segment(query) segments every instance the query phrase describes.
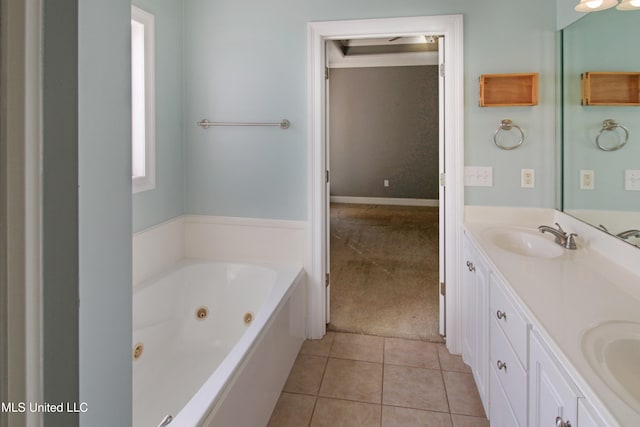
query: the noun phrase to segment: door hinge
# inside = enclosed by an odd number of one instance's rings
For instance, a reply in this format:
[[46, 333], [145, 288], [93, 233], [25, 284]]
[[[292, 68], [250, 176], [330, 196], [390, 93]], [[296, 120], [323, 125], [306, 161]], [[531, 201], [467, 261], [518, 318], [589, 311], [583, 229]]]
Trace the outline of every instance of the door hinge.
[[444, 187], [445, 185], [446, 187], [446, 173], [441, 173], [439, 176], [439, 185]]
[[325, 280], [325, 287], [328, 287], [330, 284], [330, 274], [328, 273], [326, 273]]
[[440, 293], [442, 296], [446, 296], [446, 283], [444, 282], [440, 282]]
[[329, 78], [329, 68], [327, 67], [325, 67], [325, 79], [328, 80]]
[[330, 175], [329, 170], [326, 170], [325, 177], [326, 183], [329, 183], [330, 177]]
[[439, 72], [441, 77], [445, 77], [445, 64], [443, 63], [442, 62], [439, 66]]

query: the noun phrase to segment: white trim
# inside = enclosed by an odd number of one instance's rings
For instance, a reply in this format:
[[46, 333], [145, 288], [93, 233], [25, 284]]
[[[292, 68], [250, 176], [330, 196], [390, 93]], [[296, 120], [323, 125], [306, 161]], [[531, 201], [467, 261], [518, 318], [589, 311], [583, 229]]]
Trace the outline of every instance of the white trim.
[[289, 229], [306, 229], [306, 222], [300, 221], [285, 220], [258, 218], [236, 217], [215, 216], [203, 215], [184, 215], [185, 223], [201, 223], [248, 227], [268, 228]]
[[145, 175], [132, 177], [132, 192], [135, 193], [154, 189], [156, 185], [156, 126], [155, 97], [155, 19], [154, 15], [139, 8], [131, 5], [131, 19], [136, 21], [144, 25], [144, 70], [145, 94]]
[[439, 206], [439, 200], [435, 199], [424, 199], [402, 198], [371, 197], [335, 196], [331, 196], [329, 200], [333, 203], [358, 204], [386, 205], [407, 206], [420, 206], [435, 207]]
[[446, 153], [447, 215], [445, 222], [447, 241], [446, 257], [447, 261], [447, 346], [452, 353], [460, 353], [458, 300], [460, 233], [463, 215], [463, 184], [464, 112], [463, 19], [462, 15], [441, 15], [436, 16], [346, 21], [317, 22], [308, 24], [308, 65], [309, 135], [310, 143], [308, 164], [309, 200], [308, 204], [309, 218], [309, 295], [309, 323], [307, 333], [310, 338], [319, 338], [324, 335], [326, 327], [325, 321], [324, 280], [327, 267], [324, 258], [326, 229], [324, 205], [326, 195], [325, 182], [326, 161], [325, 156], [325, 106], [324, 93], [325, 41], [330, 39], [412, 35], [445, 35], [447, 42], [445, 47], [446, 73], [445, 91], [447, 100], [444, 126], [447, 137]]

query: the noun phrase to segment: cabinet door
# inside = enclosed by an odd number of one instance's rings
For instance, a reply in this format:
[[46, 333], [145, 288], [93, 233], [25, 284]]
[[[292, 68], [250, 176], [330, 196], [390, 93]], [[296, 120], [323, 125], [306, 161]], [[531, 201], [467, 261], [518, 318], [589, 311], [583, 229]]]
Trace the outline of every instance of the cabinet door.
[[593, 410], [589, 405], [584, 399], [579, 399], [578, 406], [578, 423], [579, 427], [604, 427], [606, 424], [597, 416]]
[[580, 395], [575, 386], [568, 378], [564, 371], [549, 352], [537, 333], [531, 333], [530, 351], [529, 382], [529, 413], [530, 427], [546, 427], [559, 425], [558, 421], [564, 422], [566, 426], [577, 427], [578, 398]]
[[488, 267], [482, 256], [478, 253], [470, 239], [465, 233], [463, 248], [463, 257], [461, 291], [462, 348], [463, 359], [471, 367], [474, 377], [485, 411], [488, 412], [489, 374], [489, 348], [488, 343], [489, 339], [488, 287]]
[[463, 242], [463, 263], [462, 267], [460, 296], [461, 300], [461, 320], [462, 352], [463, 360], [473, 368], [476, 363], [475, 359], [476, 335], [474, 324], [474, 320], [476, 316], [475, 297], [475, 269], [474, 265], [475, 257], [475, 252], [469, 239], [465, 234]]
[[474, 319], [474, 323], [476, 339], [475, 346], [475, 355], [474, 378], [482, 401], [486, 412], [488, 412], [489, 378], [489, 324], [490, 316], [488, 304], [488, 268], [481, 257], [477, 256], [474, 263], [476, 276], [475, 287], [475, 300], [476, 316]]
[[491, 421], [491, 427], [519, 427], [520, 425], [516, 416], [509, 403], [507, 396], [498, 379], [497, 374], [494, 368], [490, 368], [490, 396], [489, 403], [490, 407], [489, 412], [489, 418]]

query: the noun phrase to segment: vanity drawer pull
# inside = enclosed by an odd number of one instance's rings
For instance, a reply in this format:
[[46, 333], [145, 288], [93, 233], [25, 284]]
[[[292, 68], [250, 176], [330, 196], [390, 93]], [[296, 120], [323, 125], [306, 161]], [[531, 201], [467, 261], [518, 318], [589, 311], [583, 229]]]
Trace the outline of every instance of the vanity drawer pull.
[[496, 315], [498, 319], [504, 319], [506, 322], [507, 317], [506, 312], [500, 311], [502, 310], [497, 310]]
[[475, 271], [475, 267], [472, 262], [468, 261], [466, 261], [466, 264], [468, 268], [468, 270], [472, 272]]
[[498, 370], [502, 370], [504, 369], [506, 373], [507, 368], [507, 364], [506, 363], [501, 361], [502, 360], [498, 360], [497, 363]]
[[565, 423], [561, 417], [557, 417], [555, 421], [556, 423], [556, 427], [572, 427], [570, 421], [566, 421]]

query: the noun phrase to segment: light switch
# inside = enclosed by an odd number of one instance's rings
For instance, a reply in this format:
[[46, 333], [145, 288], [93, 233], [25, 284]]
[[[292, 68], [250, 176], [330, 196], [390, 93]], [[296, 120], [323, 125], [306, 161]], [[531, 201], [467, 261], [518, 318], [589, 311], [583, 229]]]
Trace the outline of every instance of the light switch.
[[471, 186], [492, 187], [492, 167], [485, 167], [469, 166], [465, 168], [465, 186]]

